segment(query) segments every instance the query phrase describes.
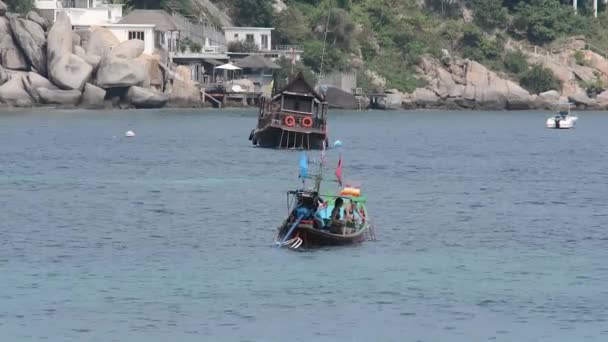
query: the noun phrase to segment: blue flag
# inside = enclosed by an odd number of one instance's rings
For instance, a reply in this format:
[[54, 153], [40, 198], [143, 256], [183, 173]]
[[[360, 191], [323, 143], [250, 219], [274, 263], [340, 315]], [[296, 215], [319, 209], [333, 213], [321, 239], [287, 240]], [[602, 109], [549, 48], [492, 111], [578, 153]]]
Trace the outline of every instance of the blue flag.
[[302, 178], [306, 178], [307, 174], [308, 163], [306, 153], [304, 152], [302, 152], [300, 159], [300, 164], [299, 162], [300, 169], [300, 173], [299, 177]]

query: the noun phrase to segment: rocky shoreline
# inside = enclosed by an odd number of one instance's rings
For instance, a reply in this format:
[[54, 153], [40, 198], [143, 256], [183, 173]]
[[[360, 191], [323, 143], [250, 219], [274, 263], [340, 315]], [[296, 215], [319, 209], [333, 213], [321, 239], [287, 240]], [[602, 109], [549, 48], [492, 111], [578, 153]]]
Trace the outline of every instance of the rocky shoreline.
[[105, 29], [97, 27], [86, 30], [73, 31], [69, 19], [65, 13], [59, 13], [53, 25], [33, 11], [24, 16], [6, 13], [6, 6], [0, 0], [0, 106], [17, 107], [55, 106], [61, 108], [121, 108], [157, 108], [165, 106], [182, 107], [197, 107], [201, 105], [200, 92], [190, 80], [190, 69], [179, 66], [171, 72], [162, 67], [159, 56], [144, 55], [144, 42], [140, 40], [130, 40], [120, 43], [112, 33]]

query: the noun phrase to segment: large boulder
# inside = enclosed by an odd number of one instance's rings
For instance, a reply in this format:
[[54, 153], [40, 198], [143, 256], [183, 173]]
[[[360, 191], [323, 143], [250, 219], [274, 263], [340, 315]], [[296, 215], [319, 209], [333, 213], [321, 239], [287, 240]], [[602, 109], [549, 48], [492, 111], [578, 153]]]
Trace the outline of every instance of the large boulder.
[[608, 91], [603, 91], [603, 92], [598, 95], [597, 94], [596, 101], [598, 106], [604, 109], [608, 108]]
[[84, 91], [82, 95], [81, 102], [81, 106], [92, 109], [97, 108], [104, 108], [104, 102], [106, 94], [105, 90], [94, 85], [89, 83], [87, 83], [84, 88]]
[[550, 91], [543, 92], [539, 94], [539, 98], [544, 101], [550, 102], [554, 102], [552, 103], [558, 102], [560, 98], [560, 93], [555, 90], [548, 90]]
[[436, 94], [436, 93], [431, 90], [424, 88], [417, 88], [412, 95], [412, 99], [415, 104], [419, 107], [435, 107], [439, 106], [440, 98]]
[[404, 95], [404, 94], [400, 92], [396, 89], [390, 89], [385, 92], [385, 105], [386, 109], [401, 109], [402, 107], [402, 102]]
[[132, 59], [139, 57], [143, 53], [145, 46], [143, 40], [131, 39], [133, 40], [127, 40], [119, 44], [119, 45], [112, 49], [112, 56], [117, 57]]
[[[88, 54], [103, 56], [107, 53], [111, 52], [111, 48], [118, 46], [120, 42], [112, 32], [104, 28], [94, 27], [87, 40], [83, 42], [83, 46]], [[83, 37], [81, 34], [81, 40]]]
[[593, 69], [589, 67], [577, 65], [573, 65], [572, 70], [575, 76], [579, 79], [584, 82], [592, 82], [596, 80], [596, 75]]
[[127, 96], [127, 100], [137, 108], [158, 108], [162, 107], [166, 104], [168, 100], [168, 96], [164, 94], [156, 92], [152, 90], [139, 87], [135, 86], [131, 86], [128, 91]]
[[329, 106], [333, 108], [344, 109], [348, 109], [352, 110], [359, 109], [359, 106], [357, 100], [354, 95], [344, 91], [339, 88], [331, 86], [328, 86], [327, 90], [325, 94], [325, 98]]
[[506, 84], [508, 92], [506, 97], [507, 101], [507, 109], [512, 110], [523, 110], [530, 109], [531, 105], [531, 96], [529, 92], [517, 84], [507, 79]]
[[464, 96], [466, 98], [475, 100], [477, 108], [481, 109], [496, 110], [504, 109], [506, 105], [506, 95], [508, 91], [506, 82], [484, 66], [477, 62], [473, 61], [468, 61], [466, 68], [466, 84]]
[[608, 60], [607, 60], [602, 56], [594, 52], [590, 51], [585, 51], [584, 55], [584, 59], [586, 62], [586, 64], [595, 69], [596, 69], [605, 75], [608, 75]]
[[74, 54], [79, 57], [86, 61], [93, 68], [93, 72], [94, 74], [98, 67], [101, 60], [101, 57], [95, 55], [87, 54], [83, 48], [79, 46], [75, 46], [74, 49]]
[[202, 106], [200, 89], [197, 87], [191, 79], [191, 72], [189, 67], [181, 65], [176, 67], [175, 73], [170, 76], [171, 80], [167, 85], [169, 96], [169, 105], [181, 107], [197, 107]]
[[82, 93], [78, 90], [70, 90], [50, 89], [43, 87], [37, 89], [37, 90], [41, 100], [41, 103], [48, 104], [55, 104], [67, 106], [73, 106], [77, 105], [80, 100]]
[[81, 36], [74, 32], [71, 32], [72, 38], [72, 46], [73, 50], [76, 46], [81, 46]]
[[145, 59], [147, 62], [147, 72], [149, 87], [158, 91], [163, 91], [165, 81], [164, 78], [164, 73], [160, 64], [160, 55], [149, 55], [143, 54], [137, 59]]
[[10, 16], [9, 20], [9, 24], [16, 42], [23, 52], [35, 72], [45, 76], [47, 75], [46, 56], [46, 36], [41, 26], [32, 21]]
[[103, 88], [110, 88], [121, 87], [138, 86], [142, 84], [146, 77], [146, 65], [139, 62], [139, 61], [116, 57], [106, 54], [101, 60], [97, 74], [97, 85]]
[[55, 84], [62, 89], [71, 90], [81, 90], [90, 78], [94, 68], [86, 61], [82, 58], [72, 53], [73, 51], [73, 44], [70, 20], [64, 12], [60, 12], [57, 16], [56, 20], [48, 34], [48, 44], [47, 48], [48, 54], [48, 61], [49, 79]]
[[0, 16], [4, 16], [6, 13], [7, 9], [7, 5], [2, 1], [0, 1]]
[[51, 24], [50, 23], [47, 19], [40, 16], [37, 12], [33, 11], [29, 11], [26, 16], [26, 20], [27, 19], [40, 25], [43, 30], [46, 31], [50, 28]]
[[41, 98], [37, 88], [57, 89], [57, 87], [55, 86], [47, 79], [34, 72], [30, 72], [22, 76], [22, 80], [23, 86], [26, 91], [32, 98], [36, 103], [42, 103]]
[[578, 93], [568, 96], [569, 100], [577, 105], [577, 107], [587, 108], [589, 107], [593, 107], [596, 105], [596, 101], [593, 99], [589, 98], [587, 94], [583, 91], [578, 92]]
[[1, 85], [7, 82], [10, 78], [8, 74], [5, 69], [1, 66], [0, 67], [0, 85]]
[[0, 103], [5, 104], [10, 106], [23, 107], [28, 107], [32, 106], [33, 102], [31, 97], [24, 89], [21, 76], [15, 75], [10, 78], [11, 79], [0, 87]]
[[29, 70], [29, 65], [25, 57], [21, 51], [17, 46], [13, 38], [8, 19], [0, 16], [0, 59], [1, 65], [8, 69], [17, 70]]
[[62, 89], [69, 90], [81, 90], [91, 77], [93, 68], [89, 63], [82, 58], [74, 54], [63, 55], [59, 60], [57, 60], [53, 63], [49, 73], [49, 77], [53, 83]]

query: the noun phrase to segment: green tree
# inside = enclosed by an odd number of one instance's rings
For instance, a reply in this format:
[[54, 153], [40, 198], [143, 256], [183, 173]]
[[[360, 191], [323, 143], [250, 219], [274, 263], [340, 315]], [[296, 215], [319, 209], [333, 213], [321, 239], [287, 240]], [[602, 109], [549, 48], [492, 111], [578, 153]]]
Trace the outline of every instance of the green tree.
[[504, 65], [507, 70], [515, 74], [520, 74], [526, 71], [529, 67], [526, 56], [520, 51], [516, 51], [512, 52], [507, 52], [504, 57], [503, 60]]
[[5, 3], [9, 12], [24, 14], [34, 9], [35, 5], [34, 0], [4, 0]]
[[502, 0], [473, 0], [474, 20], [478, 25], [487, 30], [492, 30], [505, 27], [507, 23], [507, 9], [502, 6]]
[[267, 27], [271, 27], [272, 25], [273, 13], [272, 0], [235, 0], [234, 2], [235, 18], [236, 24], [240, 26]]
[[576, 16], [571, 6], [561, 4], [559, 0], [529, 0], [531, 1], [519, 3], [516, 7], [516, 13], [514, 22], [515, 27], [525, 32], [529, 40], [539, 44], [548, 43], [561, 35], [583, 30], [585, 25], [585, 20], [581, 20], [580, 16]]
[[340, 8], [333, 8], [329, 14], [329, 24], [328, 21], [328, 17], [326, 13], [322, 13], [317, 19], [317, 27], [321, 28], [323, 29], [318, 30], [318, 39], [324, 39], [326, 25], [327, 27], [327, 43], [349, 51], [352, 47], [355, 39], [354, 32], [355, 25], [348, 12]]
[[530, 69], [525, 72], [521, 78], [520, 82], [522, 86], [531, 92], [536, 94], [550, 90], [555, 90], [560, 91], [562, 87], [560, 80], [558, 79], [550, 69], [546, 68], [539, 64], [534, 64]]
[[295, 7], [290, 7], [275, 16], [274, 21], [275, 28], [274, 32], [274, 40], [280, 44], [301, 44], [310, 37], [310, 28], [307, 26], [306, 19], [300, 10]]
[[323, 73], [330, 72], [336, 70], [343, 70], [345, 67], [345, 62], [342, 53], [336, 48], [329, 45], [326, 46], [324, 56], [323, 53], [323, 43], [316, 40], [305, 42], [304, 48], [303, 61], [305, 65], [309, 67], [314, 71], [318, 73], [321, 72], [321, 62], [323, 59]]

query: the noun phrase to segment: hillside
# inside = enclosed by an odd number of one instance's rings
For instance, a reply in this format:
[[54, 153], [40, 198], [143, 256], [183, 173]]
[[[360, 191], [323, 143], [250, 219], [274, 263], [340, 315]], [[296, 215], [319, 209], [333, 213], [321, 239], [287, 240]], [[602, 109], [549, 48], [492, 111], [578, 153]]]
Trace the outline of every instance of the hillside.
[[[411, 92], [426, 84], [420, 74], [419, 65], [423, 56], [430, 56], [440, 59], [446, 50], [453, 57], [475, 60], [508, 79], [519, 82], [530, 91], [536, 93], [558, 87], [559, 80], [545, 69], [532, 68], [523, 54], [505, 48], [510, 44], [545, 46], [549, 49], [561, 46], [564, 39], [574, 35], [582, 35], [599, 50], [608, 50], [607, 24], [608, 20], [604, 4], [600, 4], [598, 19], [590, 14], [591, 1], [579, 0], [579, 12], [575, 14], [569, 1], [549, 0], [356, 0], [288, 0], [284, 2], [269, 0], [228, 0], [215, 2], [229, 15], [237, 25], [272, 26], [276, 28], [273, 42], [277, 44], [304, 44], [305, 54], [300, 69], [311, 71], [310, 77], [321, 72], [321, 58], [327, 25], [327, 33], [323, 72], [357, 69], [359, 77], [359, 85], [370, 90], [377, 88], [394, 88], [403, 92]], [[385, 80], [385, 85], [377, 76]]]

